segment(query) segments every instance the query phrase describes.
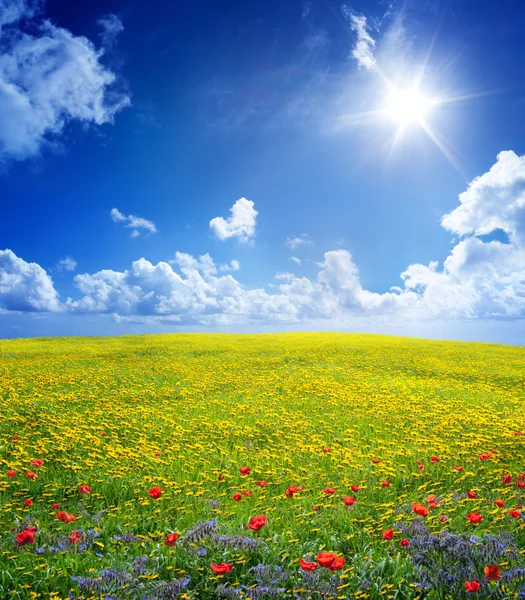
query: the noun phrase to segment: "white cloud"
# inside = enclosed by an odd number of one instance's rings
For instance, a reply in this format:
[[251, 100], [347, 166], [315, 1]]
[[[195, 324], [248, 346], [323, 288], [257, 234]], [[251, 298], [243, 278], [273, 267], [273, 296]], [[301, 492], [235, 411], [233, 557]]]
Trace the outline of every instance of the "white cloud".
[[[177, 252], [173, 261], [154, 264], [144, 258], [137, 260], [125, 271], [104, 270], [91, 274], [79, 274], [73, 279], [81, 297], [60, 304], [51, 279], [39, 265], [26, 263], [8, 250], [0, 252], [0, 309], [10, 311], [30, 310], [37, 311], [67, 310], [72, 313], [91, 313], [112, 315], [124, 322], [199, 324], [221, 326], [244, 324], [316, 323], [334, 321], [344, 324], [372, 322], [378, 327], [386, 323], [402, 324], [432, 320], [500, 318], [525, 318], [525, 249], [523, 212], [525, 204], [525, 157], [519, 157], [512, 152], [503, 152], [489, 171], [473, 181], [461, 196], [459, 206], [443, 218], [443, 226], [464, 237], [452, 249], [442, 266], [436, 260], [427, 264], [412, 264], [401, 274], [402, 286], [392, 286], [387, 293], [376, 293], [362, 288], [358, 270], [349, 252], [342, 249], [326, 252], [314, 278], [298, 277], [286, 272], [277, 273], [275, 279], [283, 281], [269, 292], [264, 288], [248, 289], [229, 274], [221, 274], [209, 253], [199, 257]], [[489, 234], [500, 228], [508, 233], [509, 243], [482, 239], [477, 236]]]
[[289, 272], [285, 272], [282, 271], [278, 272], [273, 277], [278, 280], [290, 281], [294, 279], [295, 279], [295, 275]]
[[230, 263], [226, 263], [219, 266], [219, 270], [223, 272], [233, 271], [237, 271], [240, 270], [240, 263], [235, 259], [231, 259]]
[[31, 18], [38, 12], [40, 3], [35, 0], [31, 1], [25, 0], [0, 0], [0, 30], [6, 25], [14, 23], [23, 18]]
[[117, 223], [121, 223], [125, 224], [124, 226], [131, 229], [131, 237], [138, 237], [140, 234], [140, 229], [144, 229], [152, 233], [157, 233], [157, 228], [153, 222], [143, 218], [132, 215], [125, 215], [116, 208], [114, 208], [110, 211], [110, 215], [113, 221]]
[[377, 63], [374, 54], [374, 49], [376, 45], [376, 41], [370, 35], [366, 17], [353, 14], [349, 14], [351, 28], [356, 34], [356, 41], [353, 47], [351, 55], [356, 60], [359, 67], [371, 71], [377, 70]]
[[77, 265], [77, 261], [76, 261], [72, 258], [68, 256], [68, 257], [65, 258], [58, 261], [57, 266], [58, 270], [73, 271], [76, 269]]
[[82, 36], [76, 36], [66, 29], [58, 27], [49, 21], [32, 22], [28, 34], [20, 28], [20, 19], [33, 17], [39, 3], [19, 0], [12, 2], [0, 0], [0, 41], [2, 48], [0, 59], [0, 159], [24, 159], [38, 154], [43, 146], [52, 144], [68, 122], [74, 120], [99, 125], [113, 122], [114, 116], [131, 102], [127, 95], [114, 89], [116, 75], [100, 63], [102, 52], [96, 50], [91, 41]]
[[442, 218], [441, 222], [443, 227], [462, 236], [469, 234], [481, 235], [489, 233], [497, 229], [505, 231], [513, 242], [525, 245], [525, 156], [518, 157], [513, 151], [503, 151], [498, 155], [496, 164], [486, 173], [474, 179], [469, 185], [468, 189], [459, 196], [460, 206]]
[[309, 239], [309, 235], [304, 233], [297, 236], [289, 235], [285, 243], [286, 246], [291, 249], [294, 249], [302, 245], [308, 245], [312, 244], [311, 240]]
[[209, 224], [210, 228], [218, 239], [225, 240], [236, 236], [240, 242], [248, 242], [255, 237], [256, 220], [258, 213], [254, 208], [254, 202], [250, 201], [245, 198], [241, 198], [235, 202], [230, 210], [231, 216], [226, 219], [219, 217], [212, 219]]
[[112, 48], [115, 44], [118, 36], [124, 29], [122, 22], [115, 14], [108, 14], [108, 15], [98, 20], [98, 24], [102, 29], [101, 37], [103, 47], [108, 48]]
[[56, 312], [60, 310], [57, 293], [51, 279], [43, 268], [35, 263], [29, 263], [18, 257], [10, 250], [0, 250], [0, 309], [7, 311], [17, 311]]
[[301, 265], [302, 261], [297, 257], [293, 256], [288, 259], [293, 262], [299, 266]]

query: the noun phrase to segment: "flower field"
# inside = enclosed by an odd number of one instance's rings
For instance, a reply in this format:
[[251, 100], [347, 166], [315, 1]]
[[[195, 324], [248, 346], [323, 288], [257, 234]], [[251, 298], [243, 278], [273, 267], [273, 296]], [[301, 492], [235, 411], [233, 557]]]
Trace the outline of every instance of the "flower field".
[[268, 335], [212, 335], [188, 334], [110, 338], [66, 338], [0, 341], [0, 598], [35, 598], [187, 599], [248, 598], [402, 599], [525, 598], [525, 402], [525, 348], [484, 344], [441, 342], [367, 335], [313, 333]]

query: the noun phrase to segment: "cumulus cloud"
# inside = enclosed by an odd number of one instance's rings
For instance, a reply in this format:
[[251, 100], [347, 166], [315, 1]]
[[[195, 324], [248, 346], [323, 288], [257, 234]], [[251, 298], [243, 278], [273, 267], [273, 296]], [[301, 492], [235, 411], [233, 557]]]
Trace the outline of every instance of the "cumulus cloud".
[[295, 236], [291, 235], [287, 237], [285, 244], [289, 249], [294, 249], [302, 245], [308, 245], [312, 243], [310, 239], [308, 234], [303, 233], [299, 236]]
[[230, 238], [237, 237], [240, 242], [247, 243], [255, 237], [256, 221], [258, 213], [254, 208], [254, 202], [241, 197], [235, 203], [230, 210], [231, 215], [226, 220], [222, 217], [217, 217], [211, 220], [209, 224], [210, 228], [218, 239], [223, 241]]
[[7, 311], [55, 312], [60, 310], [58, 295], [49, 276], [41, 266], [35, 263], [29, 263], [18, 257], [10, 250], [0, 250], [0, 309]]
[[76, 261], [72, 258], [68, 256], [66, 258], [59, 260], [57, 264], [57, 270], [73, 271], [76, 269], [77, 265], [77, 261]]
[[356, 40], [351, 53], [352, 57], [356, 60], [359, 67], [371, 71], [377, 70], [377, 63], [374, 54], [374, 49], [376, 45], [376, 41], [371, 36], [369, 32], [369, 27], [365, 16], [352, 14], [348, 14], [351, 29], [356, 33]]
[[[80, 295], [79, 299], [68, 299], [60, 305], [51, 279], [39, 265], [25, 262], [8, 250], [0, 252], [0, 309], [53, 311], [66, 310], [72, 313], [107, 314], [126, 322], [196, 323], [209, 325], [307, 323], [335, 320], [344, 325], [367, 319], [376, 324], [382, 322], [403, 323], [433, 319], [525, 318], [525, 243], [523, 234], [525, 197], [525, 159], [512, 152], [501, 152], [491, 170], [473, 181], [459, 198], [459, 206], [441, 219], [443, 226], [462, 237], [452, 249], [442, 266], [436, 260], [427, 264], [411, 264], [401, 275], [402, 285], [392, 287], [384, 294], [363, 289], [357, 267], [348, 251], [342, 249], [326, 252], [314, 277], [297, 277], [287, 272], [279, 272], [274, 277], [281, 283], [256, 289], [248, 289], [215, 263], [209, 253], [197, 257], [177, 251], [173, 260], [154, 264], [142, 257], [124, 271], [105, 270], [75, 275], [74, 282]], [[508, 244], [485, 237], [498, 229], [508, 232]]]
[[[63, 130], [67, 123], [74, 120], [99, 125], [112, 122], [116, 114], [130, 103], [128, 95], [115, 90], [116, 75], [101, 64], [102, 51], [98, 51], [90, 40], [82, 36], [76, 36], [66, 29], [59, 27], [48, 21], [38, 21], [34, 19], [40, 3], [27, 0], [0, 0], [0, 41], [2, 48], [0, 59], [0, 160], [13, 159], [19, 160], [38, 155], [43, 146], [51, 144]], [[30, 24], [27, 33], [21, 27], [28, 19]]]
[[115, 45], [118, 36], [124, 29], [122, 21], [114, 14], [109, 14], [99, 20], [97, 24], [101, 27], [102, 31], [100, 35], [102, 40], [103, 47], [110, 49]]
[[143, 229], [152, 233], [157, 233], [157, 228], [153, 222], [143, 218], [132, 215], [125, 215], [116, 208], [113, 208], [110, 212], [111, 219], [116, 223], [121, 223], [126, 227], [131, 229], [131, 237], [138, 237], [140, 234], [140, 230]]

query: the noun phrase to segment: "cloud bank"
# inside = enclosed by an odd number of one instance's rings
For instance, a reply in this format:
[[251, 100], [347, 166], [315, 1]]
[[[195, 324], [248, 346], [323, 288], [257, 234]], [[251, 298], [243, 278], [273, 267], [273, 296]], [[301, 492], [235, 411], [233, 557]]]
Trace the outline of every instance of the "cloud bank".
[[[350, 325], [357, 319], [396, 322], [436, 319], [525, 318], [525, 156], [517, 156], [512, 150], [499, 153], [496, 162], [488, 172], [473, 180], [459, 198], [459, 205], [441, 219], [442, 226], [460, 237], [441, 267], [436, 260], [428, 264], [411, 264], [401, 275], [401, 284], [384, 293], [371, 292], [362, 287], [357, 267], [348, 251], [339, 249], [325, 253], [314, 278], [299, 277], [287, 272], [277, 274], [276, 279], [282, 282], [269, 293], [265, 288], [247, 289], [221, 266], [217, 266], [208, 253], [197, 258], [178, 251], [171, 261], [154, 264], [144, 258], [134, 261], [129, 269], [118, 271], [106, 269], [90, 274], [78, 274], [73, 278], [80, 297], [60, 302], [51, 278], [38, 264], [26, 262], [9, 250], [0, 252], [0, 308], [4, 311], [30, 311], [112, 315], [122, 321], [217, 325], [252, 324], [315, 323], [330, 320]], [[218, 226], [230, 231], [238, 231], [237, 213], [232, 208], [232, 217]], [[497, 230], [507, 232], [508, 244], [485, 237]], [[235, 269], [236, 260], [227, 267]], [[245, 201], [252, 210], [254, 203]]]

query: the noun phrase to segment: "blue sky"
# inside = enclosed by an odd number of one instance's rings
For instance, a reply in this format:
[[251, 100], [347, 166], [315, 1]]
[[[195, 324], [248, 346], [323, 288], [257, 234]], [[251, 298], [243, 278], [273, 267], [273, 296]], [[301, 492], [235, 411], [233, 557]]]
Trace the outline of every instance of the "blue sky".
[[510, 0], [494, 4], [475, 0], [336, 3], [332, 0], [200, 3], [119, 1], [76, 3], [62, 1], [0, 0], [0, 336], [95, 335], [189, 330], [224, 331], [343, 330], [521, 343], [525, 340], [525, 70], [522, 28], [525, 8]]

